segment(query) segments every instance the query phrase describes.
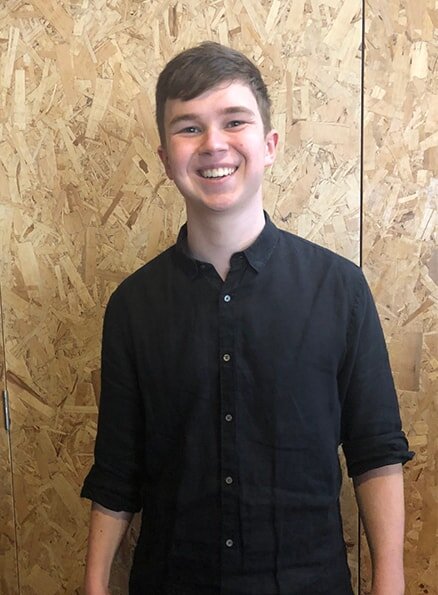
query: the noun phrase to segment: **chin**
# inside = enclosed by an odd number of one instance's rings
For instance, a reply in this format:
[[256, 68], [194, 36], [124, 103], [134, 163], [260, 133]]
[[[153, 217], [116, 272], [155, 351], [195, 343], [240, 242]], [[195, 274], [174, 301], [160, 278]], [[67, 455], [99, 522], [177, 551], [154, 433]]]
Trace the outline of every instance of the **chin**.
[[218, 213], [231, 211], [239, 209], [240, 203], [235, 202], [230, 200], [229, 201], [224, 200], [215, 202], [213, 201], [204, 202], [202, 206], [210, 211], [216, 212]]
[[198, 197], [196, 199], [190, 198], [186, 200], [187, 205], [197, 211], [201, 212], [206, 210], [214, 212], [222, 212], [235, 209], [239, 207], [240, 201], [237, 201], [236, 199], [224, 197], [216, 197], [211, 196], [211, 197], [202, 198]]

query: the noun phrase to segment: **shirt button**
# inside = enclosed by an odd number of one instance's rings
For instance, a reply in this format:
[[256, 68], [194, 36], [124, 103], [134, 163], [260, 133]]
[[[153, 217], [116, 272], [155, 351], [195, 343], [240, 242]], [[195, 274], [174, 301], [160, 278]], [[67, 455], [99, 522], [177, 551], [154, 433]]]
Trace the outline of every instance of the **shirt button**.
[[227, 539], [225, 543], [228, 548], [231, 548], [232, 547], [234, 543], [232, 539]]
[[233, 478], [230, 476], [226, 477], [225, 480], [226, 484], [231, 485], [233, 482]]
[[227, 295], [224, 296], [224, 301], [228, 303], [229, 302], [231, 301], [231, 296], [227, 294]]
[[228, 353], [227, 353], [223, 355], [223, 361], [228, 362], [230, 361], [231, 357]]
[[231, 422], [233, 418], [231, 414], [227, 414], [225, 415], [225, 419], [227, 422]]

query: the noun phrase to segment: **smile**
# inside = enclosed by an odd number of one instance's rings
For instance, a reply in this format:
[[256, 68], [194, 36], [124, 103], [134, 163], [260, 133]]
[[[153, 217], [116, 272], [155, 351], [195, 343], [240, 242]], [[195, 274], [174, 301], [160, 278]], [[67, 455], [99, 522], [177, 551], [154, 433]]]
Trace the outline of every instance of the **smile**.
[[237, 167], [232, 168], [226, 167], [228, 168], [216, 168], [212, 169], [198, 170], [199, 175], [204, 178], [221, 178], [229, 176], [233, 174], [237, 169]]

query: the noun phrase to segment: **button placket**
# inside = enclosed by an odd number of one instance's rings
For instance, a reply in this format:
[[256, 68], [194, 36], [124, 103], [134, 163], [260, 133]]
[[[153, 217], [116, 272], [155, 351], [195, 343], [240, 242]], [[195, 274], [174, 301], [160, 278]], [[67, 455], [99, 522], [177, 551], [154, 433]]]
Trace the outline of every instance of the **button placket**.
[[221, 494], [221, 520], [224, 555], [223, 560], [228, 572], [239, 564], [240, 557], [238, 543], [235, 537], [238, 531], [239, 523], [238, 517], [239, 513], [236, 497], [236, 492], [238, 483], [235, 434], [235, 424], [230, 422], [234, 421], [235, 395], [235, 347], [234, 338], [236, 314], [236, 301], [230, 291], [226, 287], [230, 288], [237, 278], [234, 271], [234, 282], [232, 270], [225, 283], [224, 291], [219, 298], [219, 344], [220, 362], [219, 371], [220, 375], [221, 421], [221, 465], [223, 470]]

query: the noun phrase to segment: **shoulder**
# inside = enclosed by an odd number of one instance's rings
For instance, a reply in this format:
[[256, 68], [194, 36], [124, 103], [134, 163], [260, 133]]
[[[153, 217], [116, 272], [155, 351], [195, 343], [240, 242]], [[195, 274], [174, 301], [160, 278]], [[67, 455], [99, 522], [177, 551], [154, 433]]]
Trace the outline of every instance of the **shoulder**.
[[345, 257], [336, 253], [329, 249], [287, 231], [280, 229], [279, 242], [279, 247], [283, 258], [293, 266], [302, 269], [310, 278], [333, 276], [337, 278], [345, 284], [362, 285], [365, 281], [361, 268], [352, 261]]
[[108, 304], [109, 309], [128, 305], [131, 307], [138, 305], [145, 301], [151, 294], [155, 294], [158, 290], [158, 288], [171, 273], [174, 264], [173, 255], [175, 246], [171, 246], [125, 278], [115, 290], [110, 297]]

